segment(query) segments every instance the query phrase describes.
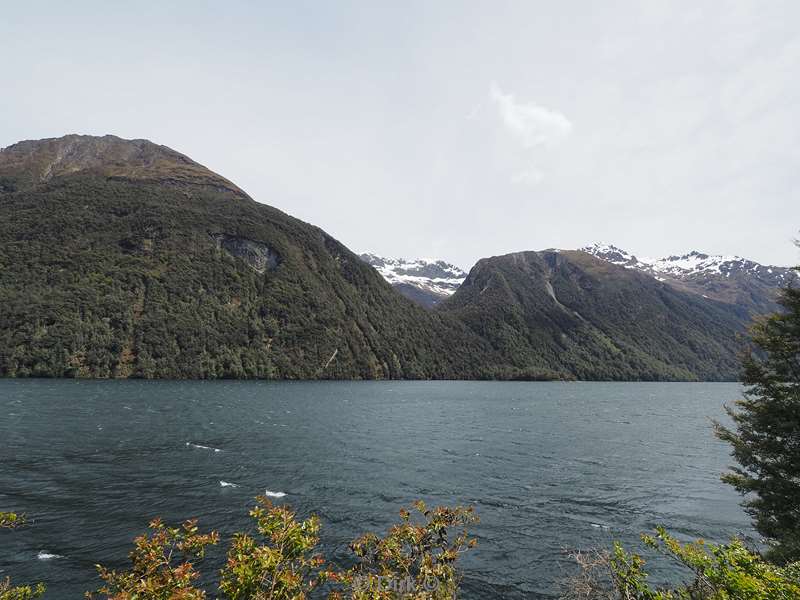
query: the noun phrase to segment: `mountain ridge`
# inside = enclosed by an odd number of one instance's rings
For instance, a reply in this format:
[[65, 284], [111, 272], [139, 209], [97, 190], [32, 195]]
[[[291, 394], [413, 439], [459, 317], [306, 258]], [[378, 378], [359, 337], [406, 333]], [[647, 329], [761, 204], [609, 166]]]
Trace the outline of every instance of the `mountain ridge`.
[[[760, 264], [755, 261], [737, 256], [709, 255], [698, 251], [692, 251], [682, 255], [674, 255], [659, 259], [639, 258], [612, 244], [597, 243], [576, 249], [613, 264], [645, 273], [682, 291], [747, 308], [753, 316], [773, 312], [780, 309], [776, 299], [778, 289], [791, 284], [800, 284], [800, 276], [794, 268]], [[390, 259], [374, 253], [363, 253], [361, 258], [376, 268], [384, 278], [404, 295], [428, 308], [435, 306], [455, 292], [466, 275], [464, 271], [441, 259]], [[437, 279], [432, 275], [422, 275], [404, 270], [406, 265], [413, 267], [421, 264], [439, 264], [451, 266], [459, 272], [461, 276], [451, 278], [446, 286], [437, 286]], [[554, 252], [566, 252], [572, 250], [560, 249], [548, 249]]]
[[424, 258], [409, 260], [401, 258], [389, 258], [370, 253], [362, 253], [359, 258], [376, 269], [382, 277], [403, 295], [410, 299], [427, 308], [431, 308], [453, 293], [461, 284], [468, 274], [451, 263], [437, 259]]
[[[736, 351], [753, 307], [700, 296], [647, 274], [580, 251], [527, 251], [482, 259], [467, 273], [444, 261], [385, 259], [372, 255], [357, 255], [321, 229], [254, 200], [233, 183], [170, 148], [142, 140], [74, 135], [15, 144], [0, 151], [0, 376], [322, 379], [480, 379], [709, 380], [736, 378]], [[397, 288], [413, 282], [438, 295], [428, 310], [403, 297]]]
[[565, 370], [579, 379], [736, 379], [739, 367], [737, 353], [740, 347], [737, 335], [743, 333], [749, 317], [744, 309], [705, 299], [675, 289], [643, 273], [623, 268], [580, 251], [519, 251], [479, 260], [458, 290], [435, 309], [453, 315], [488, 340], [512, 370]]
[[11, 146], [0, 152], [0, 366], [0, 374], [10, 376], [138, 377], [185, 378], [253, 377], [290, 379], [473, 378], [484, 362], [495, 360], [491, 348], [459, 322], [421, 309], [396, 293], [378, 274], [332, 236], [273, 207], [255, 202], [236, 186], [176, 151], [144, 141], [128, 141], [113, 137], [69, 136]]
[[236, 185], [186, 156], [164, 145], [160, 145], [144, 139], [127, 140], [113, 135], [95, 136], [69, 134], [58, 138], [48, 138], [40, 140], [25, 140], [0, 149], [0, 169], [3, 173], [3, 184], [10, 191], [21, 190], [63, 176], [84, 172], [90, 172], [112, 178], [180, 184], [203, 185], [232, 192], [243, 197], [250, 197]]
[[777, 290], [787, 285], [800, 283], [800, 277], [794, 268], [762, 264], [739, 256], [711, 255], [696, 251], [657, 259], [643, 257], [639, 258], [611, 244], [594, 243], [579, 250], [616, 265], [646, 273], [679, 289], [719, 301], [738, 305], [748, 309], [752, 315], [774, 312], [780, 308], [776, 301]]

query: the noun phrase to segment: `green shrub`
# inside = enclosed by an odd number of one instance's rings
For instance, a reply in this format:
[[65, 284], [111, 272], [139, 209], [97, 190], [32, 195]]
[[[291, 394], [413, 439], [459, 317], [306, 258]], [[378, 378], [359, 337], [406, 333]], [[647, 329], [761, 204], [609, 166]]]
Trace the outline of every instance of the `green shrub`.
[[[412, 511], [402, 510], [400, 523], [392, 527], [384, 538], [369, 533], [351, 543], [355, 564], [349, 569], [337, 571], [315, 552], [319, 541], [319, 519], [314, 516], [299, 522], [290, 507], [272, 505], [268, 499], [260, 497], [249, 515], [255, 520], [257, 534], [234, 533], [220, 577], [219, 596], [233, 600], [304, 600], [325, 584], [329, 600], [392, 600], [400, 597], [410, 600], [442, 600], [456, 597], [460, 576], [455, 564], [461, 554], [475, 545], [475, 540], [468, 537], [467, 528], [477, 520], [472, 508], [427, 507], [419, 501], [412, 507], [418, 518], [412, 519]], [[95, 593], [107, 600], [203, 600], [207, 592], [194, 586], [199, 574], [195, 567], [197, 561], [203, 558], [207, 546], [218, 543], [217, 533], [200, 534], [195, 521], [188, 521], [180, 528], [169, 528], [157, 519], [150, 524], [151, 532], [137, 538], [130, 556], [132, 565], [128, 570], [112, 571], [98, 565], [99, 574], [106, 584]], [[459, 529], [451, 539], [449, 531]]]
[[27, 521], [24, 514], [19, 514], [11, 512], [0, 512], [0, 529], [4, 528], [7, 529], [14, 529], [25, 525]]
[[290, 508], [283, 506], [273, 506], [267, 498], [259, 496], [257, 506], [250, 511], [250, 515], [255, 521], [260, 541], [248, 533], [235, 533], [228, 554], [227, 564], [221, 573], [220, 591], [231, 600], [245, 600], [259, 598], [274, 600], [289, 600], [303, 598], [328, 578], [329, 572], [321, 570], [324, 560], [313, 553], [319, 541], [319, 520], [315, 515], [304, 521], [298, 522]]
[[[137, 537], [134, 542], [135, 549], [129, 554], [133, 566], [128, 570], [121, 571], [109, 570], [97, 564], [100, 577], [106, 584], [96, 592], [109, 600], [203, 600], [206, 596], [206, 592], [193, 586], [199, 574], [194, 567], [194, 562], [204, 557], [206, 547], [218, 543], [218, 533], [200, 534], [195, 520], [186, 521], [181, 527], [169, 528], [158, 519], [149, 523], [150, 533]], [[94, 593], [87, 593], [87, 598], [94, 598]]]
[[581, 572], [565, 581], [563, 600], [791, 600], [800, 598], [800, 562], [781, 567], [767, 562], [758, 554], [746, 548], [742, 542], [735, 539], [727, 544], [711, 544], [700, 540], [683, 544], [668, 534], [664, 528], [658, 528], [655, 536], [642, 536], [644, 544], [687, 569], [690, 574], [688, 581], [671, 588], [655, 588], [649, 582], [644, 560], [640, 555], [629, 553], [617, 542], [612, 553], [598, 553], [599, 560], [589, 561], [577, 556]]
[[43, 583], [39, 583], [34, 586], [27, 585], [25, 586], [12, 587], [10, 579], [6, 578], [5, 580], [0, 581], [0, 600], [32, 600], [43, 595], [46, 589]]
[[[331, 599], [349, 598], [356, 600], [378, 600], [400, 598], [427, 600], [442, 600], [456, 597], [460, 580], [456, 564], [461, 554], [476, 545], [476, 540], [468, 536], [468, 526], [478, 521], [472, 508], [458, 507], [454, 508], [442, 507], [428, 509], [423, 501], [419, 501], [412, 507], [418, 518], [414, 521], [411, 511], [401, 510], [401, 523], [392, 527], [384, 538], [371, 534], [365, 535], [353, 542], [350, 547], [359, 561], [354, 567], [339, 577], [346, 584], [345, 593], [333, 592]], [[457, 529], [456, 535], [451, 539], [448, 532]]]

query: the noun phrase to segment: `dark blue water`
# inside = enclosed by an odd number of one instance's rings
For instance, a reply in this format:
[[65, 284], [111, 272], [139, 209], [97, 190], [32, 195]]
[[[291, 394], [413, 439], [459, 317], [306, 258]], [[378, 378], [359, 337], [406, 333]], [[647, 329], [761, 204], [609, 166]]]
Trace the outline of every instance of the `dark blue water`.
[[[278, 492], [304, 516], [314, 511], [321, 517], [324, 548], [338, 560], [347, 559], [347, 542], [368, 530], [382, 532], [395, 520], [398, 509], [419, 497], [431, 503], [474, 504], [482, 521], [475, 531], [480, 545], [465, 559], [465, 598], [537, 598], [552, 595], [555, 581], [564, 574], [564, 550], [608, 545], [616, 538], [637, 549], [639, 533], [662, 523], [678, 534], [721, 541], [734, 534], [752, 534], [736, 494], [718, 479], [730, 460], [727, 447], [713, 437], [711, 418], [724, 418], [722, 406], [738, 398], [740, 387], [734, 384], [411, 382], [311, 382], [307, 383], [0, 380], [0, 510], [21, 510], [35, 519], [27, 530], [0, 533], [0, 578], [10, 574], [17, 582], [45, 580], [50, 598], [81, 598], [84, 591], [98, 587], [93, 564], [124, 566], [132, 540], [155, 515], [172, 522], [198, 516], [201, 527], [225, 534], [250, 527], [246, 512], [256, 494]], [[210, 580], [222, 560], [216, 552], [201, 569]]]

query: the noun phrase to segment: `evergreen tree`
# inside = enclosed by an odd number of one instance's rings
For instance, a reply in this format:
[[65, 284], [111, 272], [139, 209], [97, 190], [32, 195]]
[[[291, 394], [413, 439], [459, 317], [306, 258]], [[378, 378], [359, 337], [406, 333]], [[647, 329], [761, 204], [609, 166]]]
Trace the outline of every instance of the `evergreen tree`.
[[722, 477], [748, 498], [744, 505], [753, 518], [755, 527], [772, 545], [768, 557], [779, 564], [800, 560], [800, 288], [787, 288], [781, 291], [780, 303], [785, 310], [758, 321], [752, 329], [752, 339], [758, 350], [748, 354], [744, 360], [744, 382], [747, 387], [743, 400], [737, 402], [737, 409], [727, 408], [736, 425], [735, 431], [717, 424], [717, 436], [733, 445], [732, 453], [740, 465]]

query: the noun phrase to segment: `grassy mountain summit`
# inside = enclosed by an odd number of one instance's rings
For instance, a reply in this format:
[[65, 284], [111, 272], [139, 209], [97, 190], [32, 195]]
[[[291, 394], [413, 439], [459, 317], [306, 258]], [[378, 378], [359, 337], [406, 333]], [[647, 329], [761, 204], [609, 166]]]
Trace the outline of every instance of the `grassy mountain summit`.
[[27, 189], [46, 182], [76, 173], [87, 174], [131, 182], [147, 182], [168, 185], [190, 185], [194, 187], [205, 186], [245, 197], [245, 193], [229, 181], [170, 148], [141, 139], [127, 140], [111, 135], [99, 137], [72, 134], [59, 138], [20, 142], [2, 150], [0, 156], [0, 190], [11, 191]]
[[166, 377], [171, 378], [255, 377], [294, 378], [469, 378], [494, 354], [490, 347], [466, 327], [448, 316], [428, 313], [396, 293], [373, 269], [322, 230], [253, 200], [235, 185], [169, 148], [141, 140], [70, 135], [63, 138], [22, 142], [0, 151], [0, 376]]
[[745, 310], [679, 291], [643, 273], [623, 268], [579, 251], [545, 251], [541, 252], [521, 252], [484, 259], [478, 262], [455, 294], [440, 304], [437, 310], [460, 319], [490, 343], [504, 358], [505, 369], [531, 369], [565, 371], [580, 379], [736, 379], [738, 372], [736, 333], [744, 329], [748, 316]]

